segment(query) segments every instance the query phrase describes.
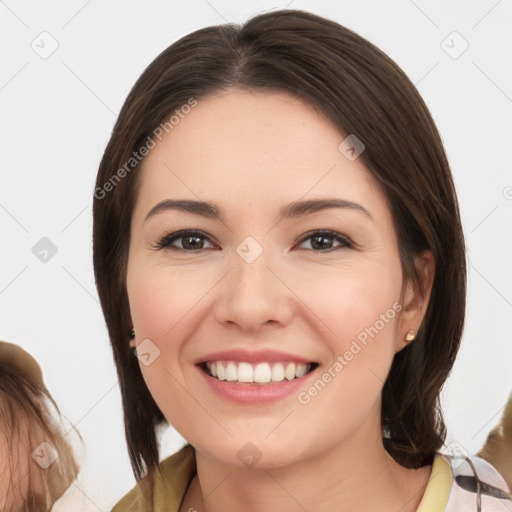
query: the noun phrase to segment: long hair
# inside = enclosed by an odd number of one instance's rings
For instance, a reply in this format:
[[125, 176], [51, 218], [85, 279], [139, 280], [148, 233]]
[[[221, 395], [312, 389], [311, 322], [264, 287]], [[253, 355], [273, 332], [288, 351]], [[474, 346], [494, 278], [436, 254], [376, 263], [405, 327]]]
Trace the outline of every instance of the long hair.
[[453, 365], [462, 335], [465, 314], [466, 270], [464, 242], [457, 199], [450, 169], [440, 137], [429, 111], [415, 87], [395, 62], [368, 41], [336, 22], [300, 10], [280, 10], [255, 16], [243, 24], [227, 24], [200, 29], [180, 39], [165, 50], [147, 67], [133, 87], [122, 108], [99, 166], [93, 200], [93, 257], [96, 283], [111, 342], [123, 400], [126, 439], [134, 475], [139, 479], [159, 462], [155, 428], [165, 420], [144, 382], [138, 362], [129, 349], [130, 318], [125, 278], [130, 234], [130, 222], [136, 196], [140, 162], [133, 158], [147, 142], [159, 125], [190, 102], [233, 87], [255, 91], [283, 91], [304, 100], [326, 116], [345, 134], [355, 134], [367, 147], [359, 158], [380, 184], [390, 209], [397, 234], [404, 278], [416, 279], [413, 257], [427, 248], [435, 257], [436, 272], [427, 312], [414, 342], [396, 354], [382, 396], [382, 426], [387, 435], [383, 442], [389, 453], [403, 466], [414, 468], [431, 463], [435, 452], [442, 446], [446, 431], [439, 403], [440, 391]]
[[22, 510], [30, 512], [48, 512], [69, 487], [78, 474], [79, 468], [72, 449], [59, 425], [60, 411], [55, 401], [44, 383], [40, 366], [33, 357], [16, 344], [0, 341], [0, 510]]

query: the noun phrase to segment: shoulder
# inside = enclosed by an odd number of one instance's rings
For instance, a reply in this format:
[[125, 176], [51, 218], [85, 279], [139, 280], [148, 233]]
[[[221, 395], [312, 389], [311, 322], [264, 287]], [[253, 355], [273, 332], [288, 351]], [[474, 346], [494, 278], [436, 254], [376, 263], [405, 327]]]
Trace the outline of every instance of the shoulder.
[[187, 443], [177, 452], [160, 462], [159, 469], [147, 475], [142, 479], [124, 496], [116, 503], [111, 512], [177, 512], [182, 499], [196, 471], [195, 455], [192, 447]]
[[466, 511], [508, 511], [512, 510], [512, 500], [510, 491], [503, 477], [493, 466], [483, 459], [475, 455], [452, 455], [438, 453], [435, 458], [440, 458], [448, 464], [451, 471], [451, 486], [445, 512]]

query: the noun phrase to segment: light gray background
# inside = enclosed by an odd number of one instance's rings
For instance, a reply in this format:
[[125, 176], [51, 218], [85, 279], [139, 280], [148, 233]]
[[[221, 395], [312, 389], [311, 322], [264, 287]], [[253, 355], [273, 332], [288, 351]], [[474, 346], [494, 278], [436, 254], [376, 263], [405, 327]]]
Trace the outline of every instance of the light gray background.
[[[450, 438], [474, 454], [484, 442], [487, 433], [498, 420], [512, 386], [511, 310], [512, 306], [511, 238], [512, 200], [512, 71], [510, 65], [512, 45], [512, 4], [509, 0], [461, 1], [295, 1], [290, 2], [215, 0], [192, 0], [185, 2], [86, 1], [48, 2], [0, 0], [0, 32], [3, 38], [0, 52], [1, 162], [0, 216], [1, 226], [0, 277], [1, 339], [21, 344], [40, 361], [49, 387], [68, 420], [78, 427], [86, 447], [79, 450], [82, 473], [54, 510], [107, 511], [134, 484], [124, 439], [120, 395], [105, 327], [94, 284], [91, 257], [91, 208], [96, 170], [118, 112], [134, 81], [159, 52], [187, 33], [206, 26], [245, 19], [258, 12], [290, 6], [326, 16], [358, 32], [391, 56], [417, 85], [440, 130], [453, 171], [460, 202], [468, 250], [469, 287], [466, 328], [460, 354], [442, 397]], [[59, 251], [44, 264], [33, 254], [32, 247], [43, 237], [48, 237]], [[170, 429], [163, 440], [163, 457], [181, 447], [182, 438]], [[52, 56], [44, 54], [59, 44]]]

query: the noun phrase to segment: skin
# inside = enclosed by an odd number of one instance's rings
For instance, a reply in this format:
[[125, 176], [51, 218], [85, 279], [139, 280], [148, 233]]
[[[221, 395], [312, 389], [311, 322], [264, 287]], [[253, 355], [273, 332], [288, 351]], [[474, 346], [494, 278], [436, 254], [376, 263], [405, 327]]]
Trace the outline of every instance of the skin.
[[[140, 365], [146, 384], [170, 424], [196, 448], [197, 472], [179, 509], [213, 512], [229, 510], [332, 511], [416, 511], [431, 473], [431, 465], [413, 471], [397, 464], [383, 448], [381, 426], [381, 392], [395, 353], [405, 347], [404, 335], [411, 329], [417, 331], [425, 313], [435, 272], [431, 252], [420, 254], [416, 262], [425, 293], [403, 279], [395, 230], [384, 196], [359, 158], [351, 162], [337, 149], [345, 135], [312, 107], [284, 93], [231, 90], [203, 99], [146, 157], [132, 220], [127, 276], [128, 295], [137, 344], [149, 337], [161, 353], [149, 366]], [[396, 301], [404, 306], [319, 394], [304, 406], [294, 394], [274, 404], [242, 405], [229, 402], [210, 391], [193, 362], [210, 352], [232, 348], [283, 350], [319, 363], [318, 377], [346, 352], [359, 333], [376, 322]], [[357, 210], [332, 208], [298, 218], [276, 221], [278, 209], [294, 200], [338, 197], [363, 205], [374, 220]], [[175, 210], [163, 211], [143, 221], [153, 205], [168, 198], [212, 201], [225, 211], [225, 222]], [[202, 249], [154, 249], [161, 237], [184, 228], [201, 230], [208, 238], [200, 240]], [[325, 228], [347, 236], [358, 245], [347, 248], [332, 238], [326, 240], [333, 248], [321, 251], [305, 233]], [[263, 247], [263, 253], [250, 265], [236, 253], [237, 246], [250, 235]], [[249, 441], [262, 453], [256, 465], [247, 468], [236, 453]], [[173, 247], [184, 248], [184, 238], [173, 241]]]

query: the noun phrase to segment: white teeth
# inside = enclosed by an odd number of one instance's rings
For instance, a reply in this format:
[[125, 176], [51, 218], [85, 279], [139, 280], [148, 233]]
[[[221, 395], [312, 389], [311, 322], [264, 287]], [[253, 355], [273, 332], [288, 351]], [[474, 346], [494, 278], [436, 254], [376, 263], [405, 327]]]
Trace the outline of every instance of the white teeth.
[[237, 368], [234, 362], [229, 362], [229, 363], [226, 368], [225, 375], [227, 381], [234, 381], [238, 379]]
[[240, 362], [238, 366], [238, 379], [236, 379], [240, 382], [245, 382], [247, 383], [254, 382], [254, 369], [252, 365], [248, 363], [244, 362]]
[[304, 376], [311, 368], [311, 364], [301, 363], [285, 362], [269, 363], [265, 362], [254, 365], [247, 362], [223, 361], [217, 361], [213, 362], [207, 362], [206, 365], [211, 375], [219, 380], [225, 380], [233, 382], [266, 384], [272, 382], [283, 382], [285, 379], [289, 381]]
[[272, 381], [281, 382], [284, 380], [285, 373], [284, 372], [284, 368], [283, 364], [278, 363], [280, 364], [277, 364], [273, 365], [272, 369], [271, 378], [272, 376]]
[[259, 363], [254, 370], [254, 382], [263, 383], [267, 383], [271, 381], [271, 369], [269, 363]]
[[295, 374], [296, 366], [294, 363], [288, 363], [288, 364], [285, 369], [284, 374], [286, 379], [288, 380], [292, 380], [295, 378]]
[[301, 377], [307, 373], [307, 364], [303, 363], [299, 363], [298, 365], [297, 363], [296, 373], [296, 377]]

